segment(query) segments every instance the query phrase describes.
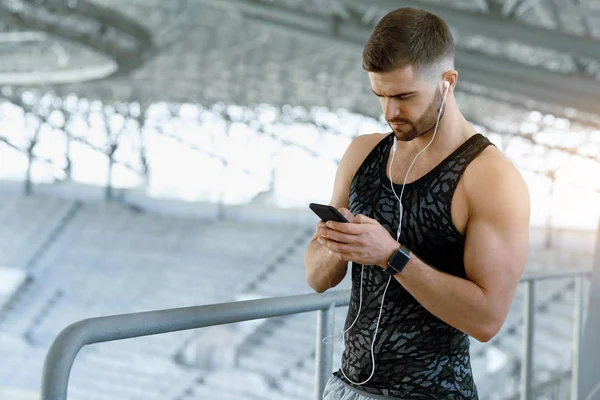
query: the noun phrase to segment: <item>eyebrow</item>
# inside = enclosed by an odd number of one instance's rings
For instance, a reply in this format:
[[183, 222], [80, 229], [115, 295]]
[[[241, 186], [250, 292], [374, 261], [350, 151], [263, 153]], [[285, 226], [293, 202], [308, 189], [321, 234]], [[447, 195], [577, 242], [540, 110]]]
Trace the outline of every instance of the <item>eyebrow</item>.
[[416, 92], [414, 91], [410, 92], [406, 92], [398, 94], [388, 96], [384, 96], [376, 92], [372, 89], [372, 92], [378, 97], [382, 97], [397, 98], [415, 94]]

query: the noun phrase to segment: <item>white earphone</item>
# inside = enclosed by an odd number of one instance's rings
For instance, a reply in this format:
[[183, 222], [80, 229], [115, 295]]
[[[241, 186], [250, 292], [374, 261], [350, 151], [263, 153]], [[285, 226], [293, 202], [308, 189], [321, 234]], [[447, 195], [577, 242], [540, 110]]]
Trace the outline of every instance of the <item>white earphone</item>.
[[[432, 144], [437, 132], [438, 127], [442, 112], [450, 86], [449, 82], [445, 80], [444, 83], [445, 91], [441, 105], [439, 110], [433, 135], [431, 140], [415, 157], [409, 167], [405, 176], [400, 196], [396, 194], [392, 177], [392, 168], [396, 150], [397, 139], [394, 133], [391, 160], [388, 173], [389, 176], [391, 189], [399, 204], [399, 209], [400, 213], [397, 234], [397, 241], [399, 242], [401, 232], [403, 213], [403, 208], [401, 200], [408, 179], [409, 173], [418, 157]], [[348, 378], [344, 372], [341, 366], [340, 371], [347, 380], [351, 383], [358, 386], [365, 384], [373, 377], [375, 370], [375, 364], [374, 347], [382, 314], [385, 296], [392, 278], [390, 275], [381, 300], [380, 310], [376, 325], [375, 333], [374, 333], [371, 346], [372, 371], [369, 377], [364, 381], [359, 383], [355, 382]], [[361, 275], [360, 293], [359, 300], [359, 308], [356, 316], [350, 327], [343, 331], [340, 336], [340, 339], [343, 339], [344, 335], [352, 328], [358, 319], [362, 308], [362, 294], [364, 270], [365, 266], [362, 264]], [[325, 344], [329, 337], [322, 340]]]
[[399, 241], [401, 232], [403, 213], [403, 207], [401, 201], [404, 191], [405, 186], [408, 179], [409, 173], [417, 159], [434, 141], [444, 105], [445, 103], [450, 86], [450, 84], [446, 79], [444, 82], [445, 91], [442, 102], [439, 109], [436, 123], [433, 135], [431, 140], [415, 157], [409, 167], [405, 176], [400, 196], [396, 194], [394, 186], [392, 179], [392, 169], [393, 163], [395, 156], [397, 139], [394, 134], [394, 142], [392, 148], [392, 159], [390, 163], [388, 174], [390, 178], [390, 182], [391, 188], [397, 200], [398, 200], [400, 212], [398, 229], [397, 232], [397, 241]]

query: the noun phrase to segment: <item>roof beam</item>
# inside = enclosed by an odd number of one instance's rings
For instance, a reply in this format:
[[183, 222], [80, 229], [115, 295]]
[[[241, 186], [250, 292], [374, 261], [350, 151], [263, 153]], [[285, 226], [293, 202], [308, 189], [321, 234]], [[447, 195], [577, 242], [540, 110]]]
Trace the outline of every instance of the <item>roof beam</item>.
[[[0, 20], [21, 28], [37, 30], [69, 40], [94, 49], [106, 55], [115, 61], [119, 68], [114, 69], [104, 69], [109, 74], [124, 74], [140, 66], [155, 50], [151, 33], [142, 25], [119, 12], [97, 6], [85, 0], [81, 0], [59, 7], [54, 4], [37, 5], [23, 0], [17, 0], [0, 6]], [[68, 74], [63, 76], [69, 83], [74, 75]], [[88, 78], [93, 79], [98, 79], [106, 76], [95, 77], [92, 73]]]
[[504, 17], [508, 17], [508, 16], [512, 15], [513, 11], [517, 5], [520, 1], [521, 0], [506, 0], [502, 6], [501, 12]]
[[77, 83], [98, 80], [111, 75], [117, 71], [117, 64], [112, 62], [102, 64], [77, 68], [59, 69], [52, 71], [37, 71], [15, 72], [0, 72], [0, 84], [5, 85], [47, 85], [71, 83]]
[[[414, 1], [400, 0], [373, 0], [369, 4], [385, 13], [401, 7], [417, 7], [437, 15], [446, 21], [451, 27], [455, 27], [463, 32], [487, 36], [503, 41], [513, 38], [528, 45], [555, 50], [563, 53], [595, 59], [600, 59], [600, 40], [532, 26], [521, 23], [514, 20], [498, 18], [489, 14], [478, 13], [437, 4], [428, 4], [416, 5]], [[348, 0], [347, 4], [351, 4], [358, 8], [364, 8], [364, 0]], [[571, 7], [567, 10], [561, 8], [561, 12], [568, 12], [587, 13], [587, 11], [576, 7]]]
[[[461, 78], [466, 81], [496, 90], [510, 93], [524, 97], [523, 103], [525, 107], [527, 99], [566, 108], [571, 108], [599, 115], [600, 89], [600, 82], [590, 79], [562, 74], [528, 66], [503, 59], [457, 49], [456, 54], [456, 66]], [[262, 23], [271, 25], [284, 30], [314, 38], [334, 40], [341, 44], [349, 46], [355, 51], [361, 51], [371, 32], [371, 28], [346, 21], [307, 13], [248, 0], [221, 0], [217, 2], [210, 0], [197, 0], [206, 4], [232, 11], [237, 11]]]
[[47, 34], [43, 32], [29, 31], [31, 32], [0, 32], [0, 43], [4, 44], [7, 43], [19, 43], [32, 42], [45, 41], [47, 38]]

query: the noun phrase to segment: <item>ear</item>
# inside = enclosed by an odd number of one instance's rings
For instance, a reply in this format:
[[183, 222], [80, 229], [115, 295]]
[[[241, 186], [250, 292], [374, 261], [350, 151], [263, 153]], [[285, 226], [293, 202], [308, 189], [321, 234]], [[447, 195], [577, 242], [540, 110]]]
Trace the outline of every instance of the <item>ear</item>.
[[441, 84], [442, 96], [446, 91], [446, 83], [448, 83], [449, 87], [448, 91], [449, 93], [453, 91], [456, 86], [458, 78], [458, 72], [455, 70], [450, 70], [445, 72], [442, 76], [442, 86]]

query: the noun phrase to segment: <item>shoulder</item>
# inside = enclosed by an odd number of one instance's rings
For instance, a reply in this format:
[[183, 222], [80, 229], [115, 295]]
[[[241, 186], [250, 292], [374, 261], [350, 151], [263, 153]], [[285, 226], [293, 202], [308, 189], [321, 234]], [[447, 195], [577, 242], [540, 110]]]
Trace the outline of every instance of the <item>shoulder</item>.
[[339, 166], [343, 168], [352, 175], [354, 175], [360, 166], [377, 145], [390, 134], [376, 133], [368, 134], [358, 136], [352, 140], [345, 153]]
[[353, 156], [360, 156], [364, 158], [374, 149], [377, 144], [390, 134], [380, 133], [374, 133], [368, 134], [360, 135], [354, 138], [348, 147], [347, 152], [351, 152]]
[[374, 133], [376, 134], [369, 134], [361, 135], [353, 139], [346, 150], [338, 166], [334, 183], [334, 187], [332, 197], [330, 204], [337, 207], [347, 207], [350, 187], [351, 183], [360, 167], [373, 149], [388, 135], [386, 134]]
[[471, 212], [482, 212], [500, 214], [510, 211], [515, 214], [529, 214], [529, 193], [526, 183], [518, 169], [494, 146], [488, 146], [470, 164], [464, 172], [464, 186], [469, 202]]

